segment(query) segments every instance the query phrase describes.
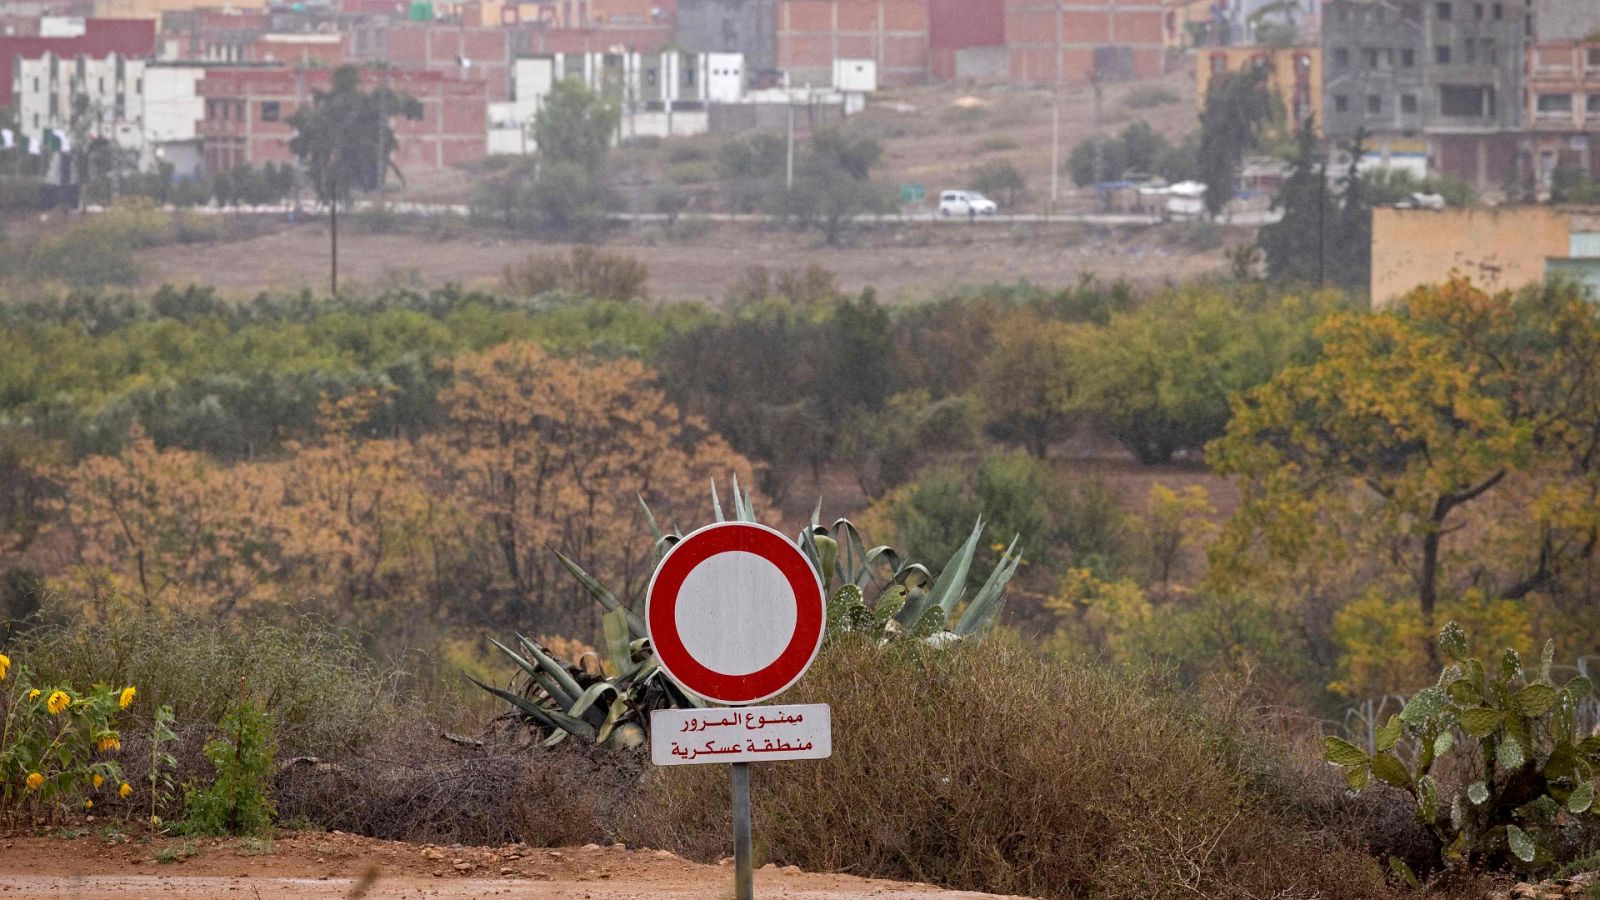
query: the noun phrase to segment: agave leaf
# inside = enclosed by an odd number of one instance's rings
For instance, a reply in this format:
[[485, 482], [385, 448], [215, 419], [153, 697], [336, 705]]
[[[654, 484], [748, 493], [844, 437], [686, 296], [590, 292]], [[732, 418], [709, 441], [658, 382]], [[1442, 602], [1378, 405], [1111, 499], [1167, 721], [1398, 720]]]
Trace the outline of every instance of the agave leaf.
[[664, 539], [664, 535], [658, 524], [658, 523], [647, 503], [641, 493], [636, 494], [654, 543], [658, 544]]
[[561, 665], [547, 654], [534, 642], [518, 633], [519, 643], [540, 666], [547, 670], [560, 686], [571, 697], [562, 705], [569, 708], [584, 691], [573, 676]]
[[902, 631], [909, 632], [913, 630], [922, 619], [925, 613], [933, 608], [931, 595], [926, 589], [920, 588], [906, 590], [905, 600], [894, 617], [894, 621]]
[[602, 617], [602, 628], [610, 663], [614, 673], [620, 677], [625, 672], [634, 667], [632, 659], [630, 635], [626, 616], [621, 609], [606, 612]]
[[841, 518], [834, 521], [830, 529], [832, 536], [840, 550], [842, 567], [840, 576], [842, 581], [853, 583], [859, 588], [865, 588], [865, 581], [862, 576], [867, 573], [870, 563], [864, 543], [857, 529], [848, 519]]
[[1391, 873], [1411, 889], [1415, 890], [1420, 889], [1420, 881], [1409, 865], [1397, 856], [1390, 856], [1388, 862]]
[[561, 726], [552, 718], [549, 711], [513, 692], [488, 685], [467, 674], [468, 679], [481, 688], [495, 696], [510, 703], [522, 712], [549, 729], [556, 730], [561, 730]]
[[816, 504], [813, 509], [810, 519], [810, 526], [813, 528], [819, 527], [820, 523], [822, 505], [823, 499], [819, 494]]
[[837, 571], [837, 565], [839, 553], [839, 547], [836, 541], [825, 534], [820, 533], [813, 535], [812, 539], [817, 549], [821, 570], [821, 578], [825, 589], [831, 588]]
[[608, 611], [622, 609], [627, 617], [630, 632], [636, 637], [645, 638], [648, 633], [644, 622], [630, 610], [626, 609], [610, 590], [606, 588], [584, 570], [575, 562], [558, 550], [551, 548], [564, 567], [584, 585], [591, 595]]
[[576, 698], [578, 691], [568, 693], [553, 676], [553, 672], [548, 672], [543, 669], [541, 664], [534, 664], [493, 637], [485, 636], [488, 640], [508, 656], [534, 680], [554, 701], [564, 706], [569, 706]]
[[618, 723], [627, 714], [629, 703], [628, 698], [623, 694], [619, 692], [610, 704], [605, 718], [597, 732], [596, 742], [604, 744]]
[[931, 602], [939, 607], [946, 617], [951, 615], [963, 594], [971, 563], [984, 527], [981, 515], [967, 540], [946, 565], [930, 591]]
[[1015, 553], [1020, 537], [1020, 533], [1013, 540], [1002, 555], [1001, 559], [967, 607], [954, 630], [957, 635], [968, 636], [987, 629], [995, 620], [1004, 604], [1005, 588], [1021, 562], [1021, 554]]
[[711, 497], [713, 505], [714, 521], [720, 523], [726, 521], [724, 515], [716, 487], [714, 477], [711, 481]]
[[741, 521], [752, 523], [757, 522], [753, 501], [753, 493], [746, 491], [741, 493], [738, 480], [737, 474], [733, 474], [733, 482], [736, 511]]
[[605, 717], [600, 708], [595, 706], [607, 692], [620, 696], [620, 692], [608, 682], [600, 681], [589, 686], [572, 706], [568, 708], [567, 714], [577, 717], [581, 717], [598, 727], [603, 723]]

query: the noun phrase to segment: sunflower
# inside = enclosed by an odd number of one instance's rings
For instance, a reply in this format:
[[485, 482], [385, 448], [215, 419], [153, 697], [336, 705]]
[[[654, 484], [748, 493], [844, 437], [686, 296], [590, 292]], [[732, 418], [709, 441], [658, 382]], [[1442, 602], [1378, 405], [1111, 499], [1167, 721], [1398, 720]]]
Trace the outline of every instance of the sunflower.
[[103, 776], [96, 772], [92, 777], [92, 785], [94, 788], [98, 788], [102, 786], [104, 782]]
[[108, 733], [98, 738], [96, 746], [100, 752], [115, 752], [120, 751], [121, 745], [119, 737], [113, 733]]
[[68, 707], [71, 701], [70, 697], [65, 691], [57, 690], [50, 694], [47, 703], [47, 707], [50, 714], [55, 715], [60, 713]]
[[94, 804], [92, 799], [86, 799], [84, 803], [84, 808], [87, 810], [92, 808]]
[[133, 793], [133, 790], [130, 784], [124, 782], [119, 785], [118, 794], [120, 797], [125, 799]]
[[33, 689], [28, 692], [27, 699], [30, 701], [36, 700], [41, 694], [41, 689]]
[[38, 772], [32, 772], [27, 777], [26, 781], [27, 787], [31, 790], [37, 790], [44, 784], [45, 780], [44, 776]]
[[118, 699], [119, 707], [124, 710], [130, 707], [134, 701], [136, 696], [136, 688], [132, 686], [128, 686], [121, 691]]
[[6, 654], [0, 654], [0, 681], [4, 681], [7, 676], [11, 664], [11, 660]]

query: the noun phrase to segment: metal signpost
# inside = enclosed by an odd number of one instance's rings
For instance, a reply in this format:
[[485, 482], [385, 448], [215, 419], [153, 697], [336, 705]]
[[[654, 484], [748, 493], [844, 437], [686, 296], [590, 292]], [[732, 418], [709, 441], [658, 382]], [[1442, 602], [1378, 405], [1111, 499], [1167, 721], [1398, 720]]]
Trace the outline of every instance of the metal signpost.
[[796, 544], [780, 532], [759, 524], [731, 522], [709, 525], [690, 534], [667, 551], [651, 579], [646, 602], [646, 631], [663, 670], [684, 690], [724, 708], [658, 710], [651, 714], [651, 756], [655, 765], [731, 764], [736, 900], [752, 900], [754, 891], [748, 766], [751, 762], [827, 758], [831, 753], [831, 717], [828, 705], [753, 706], [791, 687], [811, 665], [822, 643], [826, 608], [823, 587], [817, 572]]

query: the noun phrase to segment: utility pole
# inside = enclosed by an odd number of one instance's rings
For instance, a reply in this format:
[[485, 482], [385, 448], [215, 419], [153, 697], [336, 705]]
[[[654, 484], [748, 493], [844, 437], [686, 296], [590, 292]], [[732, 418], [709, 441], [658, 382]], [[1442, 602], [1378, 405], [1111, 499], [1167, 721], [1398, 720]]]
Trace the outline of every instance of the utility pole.
[[1325, 209], [1328, 190], [1327, 179], [1327, 164], [1325, 158], [1319, 171], [1317, 190], [1318, 224], [1317, 228], [1318, 244], [1318, 269], [1317, 284], [1320, 291], [1325, 285]]
[[1062, 45], [1061, 0], [1055, 0], [1053, 12], [1054, 26], [1054, 75], [1051, 93], [1052, 123], [1051, 176], [1051, 192], [1049, 208], [1049, 214], [1053, 216], [1059, 199], [1060, 159], [1060, 123], [1059, 100], [1062, 70]]
[[1090, 78], [1094, 99], [1093, 113], [1094, 121], [1093, 154], [1093, 178], [1098, 206], [1100, 184], [1105, 180], [1104, 163], [1105, 142], [1102, 133], [1103, 114], [1102, 97], [1102, 87], [1098, 71], [1091, 68]]
[[792, 191], [794, 184], [794, 146], [795, 136], [794, 97], [791, 89], [786, 88], [787, 126], [786, 161], [786, 188]]

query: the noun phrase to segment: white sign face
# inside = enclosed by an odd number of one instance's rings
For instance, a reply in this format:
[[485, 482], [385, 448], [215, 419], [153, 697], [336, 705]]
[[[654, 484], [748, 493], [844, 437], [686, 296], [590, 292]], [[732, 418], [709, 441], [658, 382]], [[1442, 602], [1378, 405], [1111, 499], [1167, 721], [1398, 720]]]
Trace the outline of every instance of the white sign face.
[[741, 763], [828, 758], [831, 754], [831, 710], [827, 704], [796, 704], [792, 705], [731, 708], [658, 710], [651, 713], [651, 756], [653, 764], [661, 766], [725, 763]]

